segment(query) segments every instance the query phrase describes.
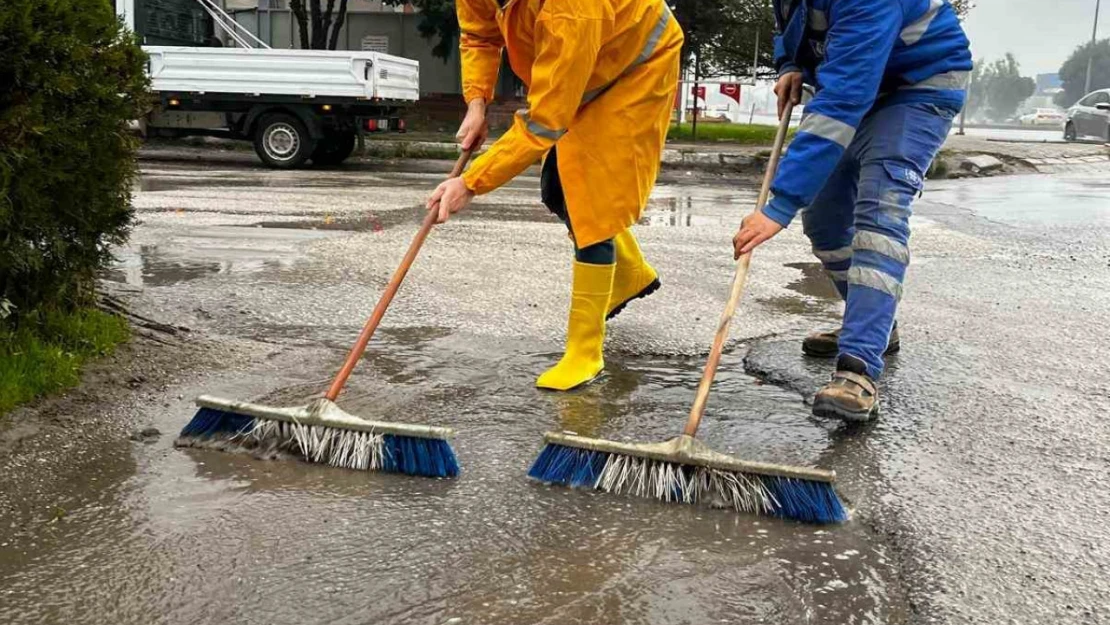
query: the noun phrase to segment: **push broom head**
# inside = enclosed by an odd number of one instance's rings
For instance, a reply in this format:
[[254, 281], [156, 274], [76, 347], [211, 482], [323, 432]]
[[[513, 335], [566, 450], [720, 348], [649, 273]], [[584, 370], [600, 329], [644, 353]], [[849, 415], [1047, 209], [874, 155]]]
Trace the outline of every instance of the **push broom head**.
[[848, 514], [833, 487], [835, 474], [829, 471], [745, 461], [714, 451], [696, 439], [685, 435], [662, 443], [646, 444], [623, 443], [549, 432], [545, 437], [546, 445], [528, 474], [539, 481], [569, 486], [593, 488], [607, 492], [653, 498], [669, 502], [702, 503], [735, 509], [740, 512], [763, 514], [812, 523], [833, 523], [845, 521]]
[[454, 432], [446, 428], [366, 420], [344, 411], [331, 401], [320, 399], [301, 407], [272, 407], [202, 395], [195, 403], [201, 408], [182, 431], [175, 444], [179, 446], [226, 449], [241, 448], [266, 455], [291, 454], [306, 461], [351, 469], [389, 472], [428, 477], [456, 477], [459, 472], [457, 460], [448, 440]]

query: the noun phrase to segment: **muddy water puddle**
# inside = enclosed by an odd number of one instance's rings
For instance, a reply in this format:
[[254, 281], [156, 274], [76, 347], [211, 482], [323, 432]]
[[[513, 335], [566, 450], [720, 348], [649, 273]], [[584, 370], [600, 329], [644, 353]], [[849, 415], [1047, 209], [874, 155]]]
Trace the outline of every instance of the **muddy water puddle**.
[[840, 299], [835, 287], [823, 270], [819, 262], [811, 263], [786, 263], [785, 267], [798, 270], [800, 274], [797, 279], [787, 284], [786, 288], [798, 295], [784, 295], [760, 299], [761, 303], [785, 314], [837, 320], [841, 318]]
[[731, 189], [723, 187], [704, 187], [694, 188], [679, 186], [659, 186], [650, 200], [638, 225], [645, 226], [687, 228], [690, 227], [736, 227], [742, 217], [750, 211], [756, 200], [756, 194], [747, 189]]
[[957, 181], [942, 181], [930, 186], [925, 198], [927, 204], [963, 208], [973, 206], [975, 216], [993, 221], [1020, 226], [1037, 227], [1051, 222], [1060, 226], [1083, 226], [1094, 227], [1110, 223], [1110, 197], [1105, 176], [1086, 175], [1011, 176], [978, 180], [973, 184], [961, 184]]
[[161, 169], [145, 172], [137, 183], [137, 190], [144, 192], [161, 192], [208, 188], [233, 188], [256, 187], [272, 191], [279, 189], [355, 189], [363, 187], [378, 187], [427, 186], [428, 174], [393, 172], [386, 175], [363, 171], [325, 171], [311, 170], [289, 171], [270, 171], [260, 168], [256, 170], [205, 170], [202, 176], [191, 170], [175, 171], [171, 169]]
[[134, 286], [170, 286], [219, 274], [256, 274], [286, 270], [300, 261], [303, 245], [317, 239], [337, 234], [325, 231], [301, 230], [291, 228], [279, 230], [248, 227], [221, 226], [217, 227], [195, 227], [183, 232], [178, 232], [156, 244], [129, 246], [115, 251], [116, 262], [105, 274], [105, 279]]
[[833, 283], [818, 262], [810, 263], [789, 263], [784, 266], [799, 270], [801, 274], [798, 279], [788, 284], [786, 288], [802, 295], [829, 302], [840, 302], [840, 297]]
[[[430, 192], [450, 171], [454, 161], [443, 160], [435, 163], [425, 162], [417, 171], [382, 162], [369, 164], [357, 163], [335, 169], [269, 170], [261, 166], [237, 168], [219, 167], [200, 169], [195, 165], [182, 166], [172, 163], [147, 164], [136, 184], [136, 191], [152, 193], [210, 188], [232, 188], [258, 187], [270, 192], [282, 189], [344, 189], [377, 188], [381, 189], [420, 188]], [[538, 180], [535, 176], [524, 175], [505, 185], [506, 189], [534, 189]]]
[[[315, 230], [349, 232], [380, 232], [398, 226], [418, 227], [421, 221], [426, 215], [424, 207], [415, 206], [409, 209], [381, 211], [368, 211], [334, 217], [328, 216], [296, 221], [263, 221], [258, 223], [257, 227], [278, 229]], [[555, 223], [559, 223], [559, 219], [540, 205], [521, 206], [490, 204], [477, 201], [465, 210], [451, 218], [452, 222], [481, 221]]]
[[[0, 622], [506, 623], [898, 622], [904, 616], [887, 555], [859, 523], [820, 528], [701, 507], [659, 503], [540, 485], [524, 477], [547, 429], [566, 429], [590, 436], [645, 441], [670, 439], [682, 425], [700, 373], [701, 358], [665, 358], [613, 353], [603, 379], [572, 394], [549, 394], [533, 389], [534, 377], [558, 355], [530, 352], [523, 343], [470, 338], [428, 327], [388, 330], [360, 366], [340, 404], [362, 416], [452, 426], [463, 475], [459, 480], [441, 481], [351, 471], [209, 451], [173, 449], [170, 434], [154, 445], [133, 444], [128, 453], [104, 458], [96, 491], [80, 486], [66, 521], [39, 528], [10, 547], [27, 555], [0, 563]], [[833, 424], [813, 421], [800, 398], [742, 373], [741, 353], [727, 354], [702, 434], [717, 449], [752, 459], [825, 466], [835, 464], [839, 449]], [[163, 432], [176, 432], [193, 413], [187, 398], [200, 392], [280, 403], [302, 402], [325, 387], [342, 351], [292, 349], [256, 373], [210, 381], [204, 388], [170, 389], [183, 397], [151, 416]]]

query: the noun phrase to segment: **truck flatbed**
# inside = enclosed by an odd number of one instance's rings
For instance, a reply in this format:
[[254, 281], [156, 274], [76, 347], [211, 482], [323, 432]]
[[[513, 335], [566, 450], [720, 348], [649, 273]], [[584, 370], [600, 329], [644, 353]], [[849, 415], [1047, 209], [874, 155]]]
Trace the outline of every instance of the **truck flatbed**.
[[416, 61], [377, 52], [276, 49], [206, 48], [163, 46], [143, 46], [149, 57], [148, 67], [153, 91], [161, 93], [242, 96], [249, 98], [277, 96], [326, 101], [336, 100], [357, 101], [387, 100], [401, 102], [416, 102], [419, 98], [419, 65]]

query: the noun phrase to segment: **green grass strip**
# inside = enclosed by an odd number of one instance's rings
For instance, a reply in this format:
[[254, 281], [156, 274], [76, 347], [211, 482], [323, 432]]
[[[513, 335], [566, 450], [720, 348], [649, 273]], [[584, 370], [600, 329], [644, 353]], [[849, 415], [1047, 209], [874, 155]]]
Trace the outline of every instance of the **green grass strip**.
[[[769, 146], [773, 144], [777, 126], [722, 123], [714, 123], [698, 122], [698, 142], [730, 143], [744, 145]], [[672, 124], [669, 130], [668, 141], [693, 141], [692, 125], [688, 123], [684, 124]], [[792, 130], [790, 136], [794, 135]]]
[[81, 366], [91, 359], [110, 354], [116, 346], [129, 338], [128, 323], [121, 318], [95, 309], [86, 308], [70, 312], [41, 312], [27, 316], [14, 328], [0, 323], [0, 415], [31, 400], [78, 385]]

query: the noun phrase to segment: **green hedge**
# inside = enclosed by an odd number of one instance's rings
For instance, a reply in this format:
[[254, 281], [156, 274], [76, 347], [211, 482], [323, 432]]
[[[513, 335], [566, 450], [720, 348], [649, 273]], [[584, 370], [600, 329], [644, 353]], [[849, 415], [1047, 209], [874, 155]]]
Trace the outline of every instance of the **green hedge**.
[[0, 0], [0, 319], [7, 318], [8, 325], [39, 310], [69, 310], [89, 302], [97, 271], [110, 261], [109, 247], [124, 241], [132, 218], [130, 194], [134, 177], [137, 142], [128, 130], [128, 122], [139, 117], [146, 101], [145, 55], [114, 14], [114, 0]]

